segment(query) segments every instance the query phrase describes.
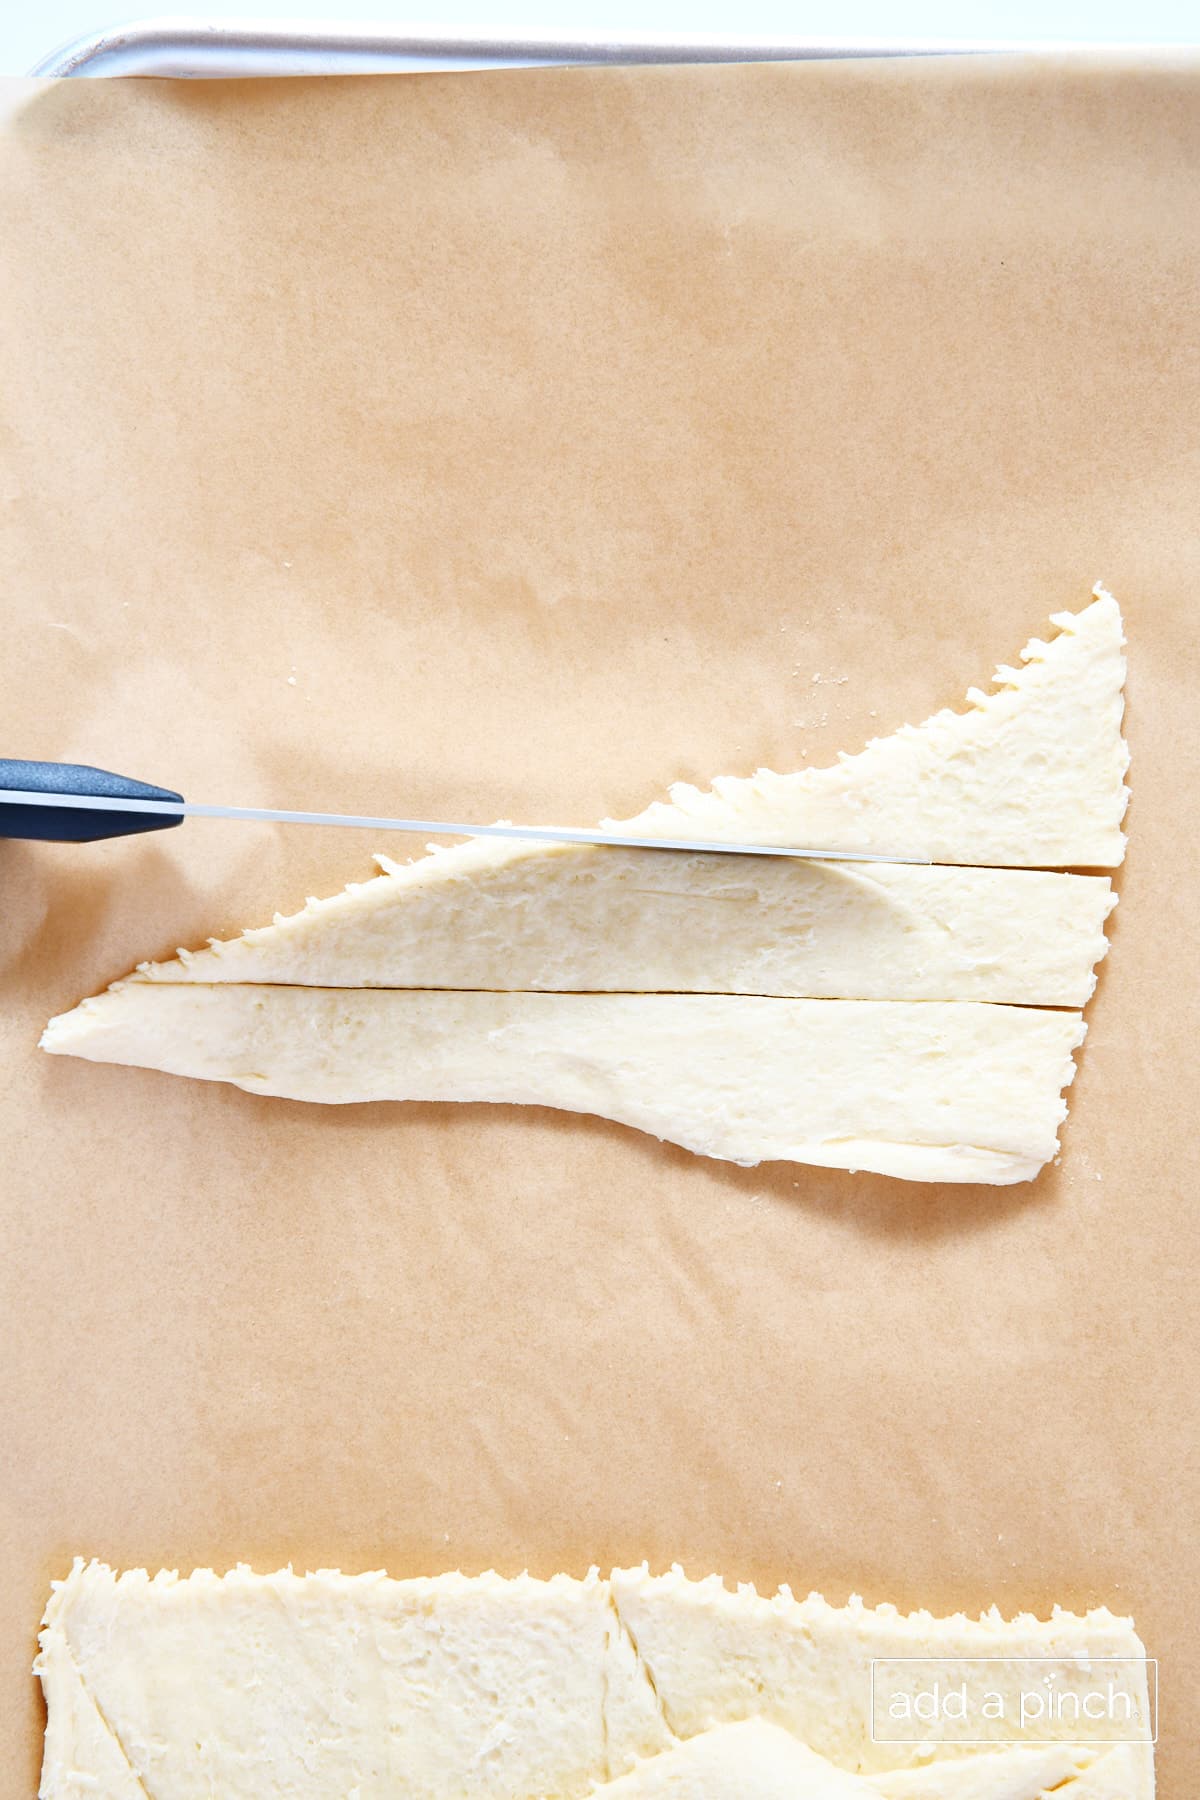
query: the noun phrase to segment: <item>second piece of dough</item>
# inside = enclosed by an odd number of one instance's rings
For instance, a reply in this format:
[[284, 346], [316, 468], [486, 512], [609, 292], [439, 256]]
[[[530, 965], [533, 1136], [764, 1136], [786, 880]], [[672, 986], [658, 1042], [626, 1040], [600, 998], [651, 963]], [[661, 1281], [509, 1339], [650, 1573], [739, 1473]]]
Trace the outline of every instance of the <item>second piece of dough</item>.
[[140, 968], [136, 980], [569, 992], [703, 992], [796, 997], [981, 1001], [1082, 1007], [1095, 987], [1094, 965], [1106, 954], [1104, 922], [1117, 901], [1108, 878], [1045, 871], [807, 861], [664, 851], [472, 843], [401, 865], [379, 858], [384, 873], [238, 938]]

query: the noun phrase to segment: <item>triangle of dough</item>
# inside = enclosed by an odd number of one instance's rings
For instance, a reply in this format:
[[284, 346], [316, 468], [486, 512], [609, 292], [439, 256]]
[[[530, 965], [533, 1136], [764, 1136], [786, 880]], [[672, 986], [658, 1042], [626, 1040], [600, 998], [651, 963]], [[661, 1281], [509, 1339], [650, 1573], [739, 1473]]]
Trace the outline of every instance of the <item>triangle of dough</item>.
[[[438, 852], [227, 944], [156, 966], [49, 1024], [42, 1044], [49, 1051], [154, 1067], [306, 1100], [478, 1100], [542, 1105], [600, 1114], [703, 1154], [747, 1164], [784, 1159], [928, 1180], [1006, 1182], [1028, 1179], [1054, 1154], [1082, 1026], [1077, 1012], [1019, 1016], [1014, 1007], [1079, 1007], [1090, 995], [1113, 895], [1106, 879], [1025, 867], [813, 864], [474, 843]], [[829, 769], [717, 781], [708, 795], [680, 785], [622, 830], [881, 850], [886, 844], [960, 864], [1115, 864], [1123, 854], [1122, 629], [1117, 603], [1103, 591], [1079, 615], [1057, 615], [1058, 637], [1031, 643], [994, 693], [878, 741]]]
[[620, 832], [799, 845], [929, 858], [936, 862], [1046, 868], [1114, 867], [1123, 860], [1128, 753], [1121, 734], [1125, 669], [1123, 628], [1118, 603], [1098, 584], [1093, 602], [1080, 612], [1053, 615], [1058, 634], [1047, 643], [1035, 638], [1021, 651], [1021, 668], [999, 667], [993, 693], [968, 690], [968, 711], [941, 710], [918, 727], [906, 726], [830, 766], [781, 775], [763, 769], [751, 778], [721, 778], [707, 791], [676, 783], [667, 802], [657, 802], [629, 821], [606, 821], [606, 827]]

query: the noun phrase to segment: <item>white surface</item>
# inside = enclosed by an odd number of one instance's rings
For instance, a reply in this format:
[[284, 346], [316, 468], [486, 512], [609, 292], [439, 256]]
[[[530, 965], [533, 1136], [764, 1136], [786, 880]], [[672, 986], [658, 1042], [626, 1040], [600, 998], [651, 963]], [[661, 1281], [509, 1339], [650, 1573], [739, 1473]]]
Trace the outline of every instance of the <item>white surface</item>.
[[[419, 0], [419, 10], [410, 13], [394, 0], [354, 0], [351, 6], [328, 0], [254, 0], [240, 6], [216, 1], [194, 12], [213, 19], [330, 19], [387, 25], [409, 32], [476, 26], [482, 34], [536, 37], [571, 31], [618, 37], [622, 34], [901, 39], [921, 39], [1187, 43], [1200, 41], [1196, 8], [1179, 0], [1013, 0], [979, 0], [965, 7], [961, 0], [804, 0], [645, 0], [592, 0], [591, 5], [547, 0]], [[107, 9], [102, 0], [47, 0], [35, 7], [22, 0], [0, 0], [0, 74], [22, 75], [51, 50], [78, 36], [178, 8], [113, 4]]]

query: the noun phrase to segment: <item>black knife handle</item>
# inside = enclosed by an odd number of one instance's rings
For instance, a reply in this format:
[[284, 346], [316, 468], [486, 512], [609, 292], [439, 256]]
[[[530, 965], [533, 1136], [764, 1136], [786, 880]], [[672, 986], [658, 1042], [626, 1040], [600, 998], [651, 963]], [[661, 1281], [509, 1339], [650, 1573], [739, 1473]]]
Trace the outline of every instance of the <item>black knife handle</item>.
[[[0, 804], [0, 838], [82, 843], [173, 827], [182, 823], [182, 815], [116, 811], [4, 802]], [[0, 757], [0, 789], [129, 799], [182, 802], [182, 794], [85, 765], [5, 759]]]

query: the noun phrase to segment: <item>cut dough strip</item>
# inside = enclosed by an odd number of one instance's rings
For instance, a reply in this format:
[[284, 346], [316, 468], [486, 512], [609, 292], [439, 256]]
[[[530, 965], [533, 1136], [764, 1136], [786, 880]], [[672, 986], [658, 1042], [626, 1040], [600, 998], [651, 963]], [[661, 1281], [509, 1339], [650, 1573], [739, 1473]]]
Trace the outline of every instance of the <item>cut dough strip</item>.
[[503, 994], [127, 983], [50, 1022], [42, 1041], [47, 1051], [154, 1068], [299, 1100], [341, 1103], [384, 1100], [483, 1101], [544, 1105], [611, 1118], [704, 1155], [747, 1164], [780, 1159], [924, 1180], [1005, 1183], [1031, 1178], [1054, 1153], [1083, 1024], [1079, 1013], [969, 1003], [792, 1000], [690, 995]]
[[474, 843], [399, 866], [380, 858], [386, 873], [233, 940], [140, 969], [136, 979], [175, 983], [262, 982], [319, 986], [570, 992], [717, 993], [791, 997], [987, 1001], [1059, 1006], [1083, 1006], [1095, 987], [1094, 966], [1105, 954], [1104, 922], [1116, 901], [1107, 878], [1021, 870], [820, 863], [676, 853]]
[[[42, 1799], [188, 1800], [205, 1793], [231, 1800], [322, 1800], [356, 1793], [369, 1800], [659, 1800], [1040, 1800], [1051, 1789], [1064, 1800], [1153, 1800], [1151, 1745], [1092, 1742], [1037, 1742], [1012, 1748], [882, 1743], [870, 1735], [870, 1662], [875, 1656], [1043, 1657], [1057, 1684], [1097, 1683], [1090, 1659], [1143, 1656], [1132, 1622], [1107, 1613], [940, 1618], [777, 1595], [636, 1569], [545, 1581], [455, 1574], [399, 1582], [383, 1575], [195, 1573], [186, 1579], [79, 1563], [55, 1589], [44, 1619], [37, 1666], [49, 1708]], [[1141, 1730], [1150, 1716], [1143, 1682], [1138, 1698]], [[975, 1665], [972, 1691], [990, 1681]]]
[[969, 711], [941, 710], [918, 727], [906, 726], [830, 766], [781, 775], [765, 769], [750, 778], [719, 778], [707, 792], [682, 783], [633, 819], [604, 822], [609, 830], [655, 836], [699, 837], [927, 857], [936, 862], [1042, 868], [1115, 867], [1123, 860], [1125, 840], [1120, 828], [1129, 796], [1123, 780], [1130, 759], [1121, 735], [1125, 665], [1120, 609], [1099, 583], [1092, 603], [1078, 614], [1060, 613], [1051, 618], [1059, 633], [1047, 643], [1035, 638], [1021, 651], [1022, 668], [998, 668], [994, 693], [968, 690]]

